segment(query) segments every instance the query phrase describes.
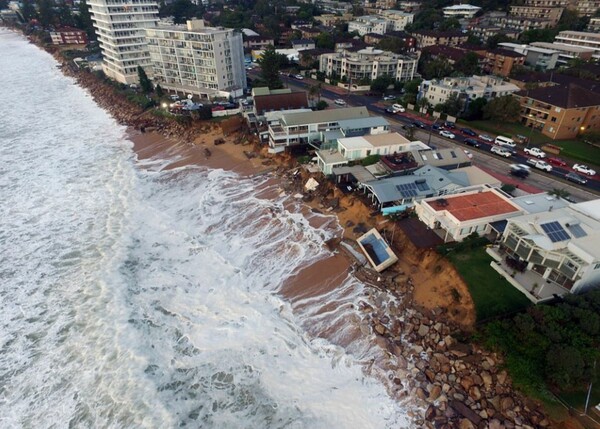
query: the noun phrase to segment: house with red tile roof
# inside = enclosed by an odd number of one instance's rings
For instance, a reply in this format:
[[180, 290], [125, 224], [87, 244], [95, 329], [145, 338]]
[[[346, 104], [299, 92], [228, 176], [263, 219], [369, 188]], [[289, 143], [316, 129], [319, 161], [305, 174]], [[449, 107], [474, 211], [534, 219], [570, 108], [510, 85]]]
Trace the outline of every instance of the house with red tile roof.
[[444, 242], [461, 241], [473, 233], [484, 235], [492, 232], [492, 223], [527, 213], [524, 209], [509, 199], [502, 191], [492, 188], [480, 190], [445, 196], [428, 198], [415, 203], [415, 211], [421, 221], [443, 238]]

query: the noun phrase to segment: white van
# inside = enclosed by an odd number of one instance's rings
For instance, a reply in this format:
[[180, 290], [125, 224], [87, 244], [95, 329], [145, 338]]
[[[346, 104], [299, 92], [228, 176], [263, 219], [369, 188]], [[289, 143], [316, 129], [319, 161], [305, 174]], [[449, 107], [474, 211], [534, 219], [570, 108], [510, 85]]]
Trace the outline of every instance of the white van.
[[516, 145], [515, 143], [512, 139], [502, 136], [497, 136], [494, 142], [496, 145], [509, 147], [513, 148], [517, 146]]

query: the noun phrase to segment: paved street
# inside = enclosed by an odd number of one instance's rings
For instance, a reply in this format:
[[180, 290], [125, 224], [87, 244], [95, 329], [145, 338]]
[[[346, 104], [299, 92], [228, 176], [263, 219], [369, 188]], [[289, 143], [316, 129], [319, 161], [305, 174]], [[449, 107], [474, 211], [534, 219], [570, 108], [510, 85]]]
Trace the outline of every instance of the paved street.
[[[516, 179], [508, 175], [510, 164], [520, 163], [524, 164], [528, 157], [520, 149], [516, 155], [507, 159], [491, 154], [490, 150], [493, 145], [475, 138], [481, 143], [479, 148], [468, 146], [462, 142], [469, 137], [456, 130], [450, 130], [456, 135], [456, 139], [452, 140], [441, 137], [438, 132], [434, 130], [430, 132], [431, 121], [424, 118], [418, 118], [426, 126], [425, 130], [416, 128], [414, 138], [441, 148], [447, 148], [459, 146], [469, 150], [473, 155], [473, 164], [506, 179], [504, 183], [523, 183], [544, 191], [548, 191], [557, 188], [567, 190], [574, 201], [583, 201], [597, 198], [600, 193], [600, 182], [597, 174], [593, 179], [577, 173], [589, 180], [585, 185], [577, 185], [564, 179], [565, 174], [572, 170], [555, 166], [549, 174], [532, 168], [531, 173], [527, 179]], [[410, 125], [417, 117], [413, 114], [390, 114], [385, 111], [380, 97], [351, 94], [341, 88], [332, 87], [324, 84], [321, 93], [321, 99], [327, 101], [331, 108], [338, 108], [356, 106], [366, 106], [371, 113], [385, 117], [392, 126], [392, 130], [405, 134], [406, 130], [401, 127]], [[282, 78], [284, 85], [293, 89], [306, 91], [318, 82], [307, 78], [300, 80], [283, 74]], [[338, 106], [333, 103], [334, 99], [345, 99], [347, 106]], [[259, 70], [255, 69], [249, 72], [249, 76], [253, 78], [258, 75]]]

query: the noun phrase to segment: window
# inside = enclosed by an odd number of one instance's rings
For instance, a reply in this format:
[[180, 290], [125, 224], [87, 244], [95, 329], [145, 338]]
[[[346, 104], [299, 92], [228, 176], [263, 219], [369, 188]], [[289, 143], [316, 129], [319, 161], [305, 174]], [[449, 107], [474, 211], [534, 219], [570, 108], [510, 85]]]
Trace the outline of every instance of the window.
[[556, 122], [557, 120], [557, 118], [555, 117], [551, 117], [551, 122]]

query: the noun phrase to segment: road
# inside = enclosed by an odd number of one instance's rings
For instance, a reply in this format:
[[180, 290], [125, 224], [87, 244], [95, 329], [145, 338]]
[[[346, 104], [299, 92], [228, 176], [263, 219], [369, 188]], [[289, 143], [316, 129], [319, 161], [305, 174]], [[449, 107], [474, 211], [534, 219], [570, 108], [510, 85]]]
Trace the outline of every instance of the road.
[[[414, 138], [441, 148], [449, 148], [460, 146], [470, 151], [473, 155], [473, 164], [502, 175], [507, 175], [510, 169], [509, 164], [520, 163], [524, 164], [528, 158], [522, 150], [518, 150], [516, 154], [508, 159], [494, 155], [490, 152], [492, 144], [472, 136], [481, 144], [479, 148], [469, 146], [464, 143], [464, 139], [471, 137], [465, 135], [457, 130], [451, 130], [457, 137], [453, 140], [444, 138], [435, 130], [431, 130], [432, 121], [424, 118], [417, 118], [425, 125], [424, 129], [415, 128]], [[334, 108], [357, 106], [365, 106], [371, 113], [385, 117], [390, 122], [392, 131], [407, 133], [403, 127], [412, 124], [417, 117], [413, 114], [407, 113], [390, 114], [385, 111], [380, 97], [351, 94], [337, 88], [334, 92], [330, 86], [324, 85], [321, 91], [321, 99], [326, 101]], [[525, 183], [543, 190], [548, 191], [556, 188], [566, 190], [574, 201], [584, 201], [598, 198], [600, 194], [600, 182], [597, 174], [593, 179], [580, 173], [577, 174], [589, 180], [585, 185], [579, 185], [568, 181], [563, 178], [572, 169], [553, 167], [553, 170], [549, 173], [533, 168]], [[283, 74], [282, 79], [285, 86], [293, 89], [306, 91], [317, 82], [307, 78], [300, 80]], [[346, 106], [336, 106], [333, 101], [340, 98], [346, 101]], [[247, 73], [252, 79], [258, 75], [259, 70], [255, 69]]]

